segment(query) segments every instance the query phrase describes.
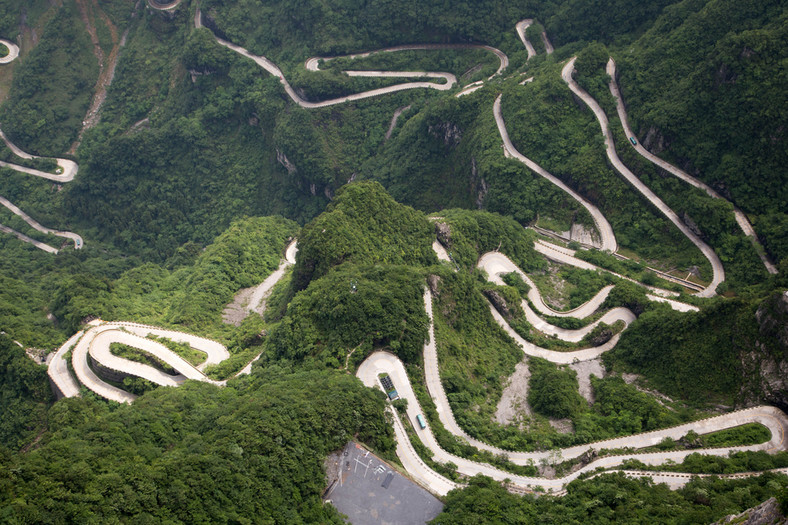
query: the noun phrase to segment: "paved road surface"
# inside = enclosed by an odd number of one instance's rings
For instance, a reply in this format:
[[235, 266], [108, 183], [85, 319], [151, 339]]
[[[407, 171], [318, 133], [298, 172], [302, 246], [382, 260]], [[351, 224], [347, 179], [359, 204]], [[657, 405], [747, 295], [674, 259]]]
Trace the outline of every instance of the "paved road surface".
[[254, 290], [247, 306], [247, 310], [259, 313], [262, 316], [265, 306], [264, 300], [268, 298], [275, 285], [279, 282], [286, 272], [288, 267], [295, 264], [295, 255], [297, 252], [297, 241], [293, 240], [287, 247], [285, 257], [281, 262], [278, 268], [272, 273], [259, 285]]
[[[620, 320], [625, 322], [627, 326], [637, 318], [628, 308], [619, 307], [611, 309], [599, 319], [582, 328], [573, 330], [562, 328], [551, 324], [544, 320], [531, 308], [529, 301], [546, 306], [538, 289], [528, 280], [530, 288], [528, 295], [528, 300], [523, 299], [521, 304], [528, 322], [536, 329], [544, 333], [569, 342], [579, 342], [599, 324], [604, 323], [611, 325]], [[526, 275], [507, 257], [499, 252], [491, 252], [484, 255], [476, 266], [487, 271], [489, 281], [499, 285], [505, 285], [501, 275], [507, 273], [516, 272], [522, 276]], [[576, 312], [572, 317], [583, 319], [598, 310], [614, 286], [608, 285], [603, 288], [590, 300], [572, 311]], [[531, 296], [538, 297], [539, 301], [534, 301]]]
[[[630, 144], [641, 156], [682, 180], [704, 191], [713, 198], [726, 200], [718, 192], [703, 182], [657, 156], [653, 154], [642, 145], [639, 140], [636, 145]], [[627, 137], [637, 137], [629, 125], [625, 106], [616, 79], [616, 67], [615, 62], [611, 56], [608, 62], [606, 71], [610, 78], [609, 88], [616, 101], [618, 115], [624, 131]], [[734, 206], [735, 219], [745, 235], [749, 237], [756, 247], [756, 251], [770, 274], [778, 274], [777, 269], [765, 254], [754, 229], [745, 215], [741, 210]]]
[[[381, 78], [404, 77], [430, 77], [446, 79], [446, 83], [422, 81], [416, 81], [380, 88], [320, 102], [309, 102], [300, 97], [291, 86], [280, 69], [271, 61], [264, 57], [254, 55], [244, 48], [214, 35], [218, 43], [246, 57], [251, 59], [261, 67], [279, 79], [289, 97], [300, 106], [306, 108], [321, 108], [410, 89], [425, 88], [440, 90], [448, 90], [453, 88], [456, 83], [456, 77], [448, 73], [420, 72], [364, 71], [351, 71], [345, 72], [351, 76], [377, 77]], [[501, 62], [500, 70], [508, 65], [508, 59], [505, 54], [488, 46], [469, 45], [468, 47], [476, 47], [490, 50], [498, 56]], [[194, 19], [196, 28], [203, 27], [201, 12], [198, 8]], [[306, 68], [316, 68], [320, 58], [310, 58], [306, 64]], [[430, 48], [426, 45], [416, 47], [423, 49]]]
[[[788, 420], [783, 412], [773, 407], [756, 407], [654, 432], [599, 442], [560, 450], [558, 456], [564, 459], [575, 457], [592, 448], [598, 450], [602, 448], [643, 447], [654, 445], [666, 437], [680, 438], [690, 430], [694, 430], [700, 434], [715, 431], [750, 422], [758, 422], [768, 427], [772, 433], [772, 439], [765, 444], [719, 449], [701, 449], [667, 452], [632, 454], [602, 458], [563, 478], [550, 479], [515, 475], [485, 464], [479, 463], [450, 454], [439, 447], [429, 425], [424, 429], [418, 429], [417, 434], [422, 443], [430, 449], [434, 460], [445, 463], [451, 462], [458, 466], [458, 472], [470, 476], [481, 473], [500, 481], [509, 480], [512, 484], [523, 488], [539, 486], [546, 490], [559, 491], [568, 483], [583, 473], [592, 471], [599, 467], [614, 468], [631, 457], [649, 464], [661, 464], [668, 460], [679, 461], [688, 455], [697, 452], [715, 455], [726, 455], [732, 450], [762, 450], [773, 452], [787, 449], [786, 432]], [[375, 352], [360, 366], [357, 375], [366, 386], [380, 388], [377, 378], [379, 374], [389, 374], [400, 396], [408, 401], [407, 417], [410, 422], [422, 412], [401, 361], [394, 355], [383, 352]], [[445, 494], [450, 488], [450, 482], [427, 467], [415, 453], [412, 447], [403, 443], [407, 438], [401, 428], [399, 420], [394, 420], [398, 444], [397, 452], [410, 474], [439, 494]], [[511, 461], [520, 464], [528, 464], [532, 461], [556, 456], [555, 450], [531, 453], [507, 453]]]
[[533, 24], [534, 20], [532, 19], [525, 19], [518, 22], [515, 27], [517, 33], [524, 45], [526, 49], [527, 53], [527, 60], [529, 60], [536, 55], [535, 49], [527, 38], [526, 34], [526, 30], [529, 26]]
[[58, 350], [49, 363], [47, 371], [50, 378], [64, 397], [75, 397], [79, 395], [79, 384], [70, 372], [68, 368], [68, 363], [65, 358], [65, 354], [76, 344], [83, 335], [85, 331], [79, 331], [66, 341]]
[[51, 234], [68, 239], [74, 242], [75, 249], [81, 249], [84, 245], [82, 238], [77, 234], [70, 232], [55, 230], [44, 227], [12, 203], [0, 195], [0, 203], [12, 212], [21, 218], [37, 231], [44, 233]]
[[599, 209], [570, 188], [556, 177], [528, 158], [521, 154], [515, 147], [511, 141], [502, 116], [501, 107], [501, 95], [499, 95], [494, 104], [493, 110], [496, 123], [503, 142], [505, 156], [514, 158], [525, 164], [528, 168], [540, 175], [567, 193], [584, 207], [591, 215], [601, 239], [601, 249], [613, 252], [617, 250], [617, 243], [611, 226]]
[[[73, 160], [54, 158], [62, 172], [61, 174], [54, 174], [31, 168], [26, 167], [11, 163], [0, 161], [0, 166], [56, 182], [63, 183], [72, 181], [78, 170], [78, 166]], [[72, 240], [76, 249], [81, 249], [84, 245], [83, 239], [76, 233], [54, 230], [44, 227], [6, 199], [0, 196], [0, 203], [14, 213], [19, 216], [32, 227], [41, 232], [51, 234]], [[30, 243], [40, 249], [54, 254], [59, 253], [57, 249], [44, 243], [35, 240], [21, 233], [3, 226], [0, 231], [13, 234], [22, 241]], [[11, 142], [0, 129], [0, 136], [10, 150], [19, 157], [26, 159], [32, 159], [43, 158], [26, 153]]]
[[562, 71], [562, 77], [569, 86], [572, 92], [582, 99], [592, 110], [600, 124], [604, 137], [607, 155], [609, 160], [620, 174], [658, 209], [664, 215], [694, 244], [698, 247], [711, 264], [713, 272], [712, 281], [706, 289], [697, 294], [702, 297], [710, 297], [715, 295], [717, 286], [723, 282], [725, 278], [723, 266], [718, 256], [712, 249], [687, 227], [674, 211], [667, 206], [664, 202], [626, 167], [617, 155], [606, 115], [597, 102], [577, 84], [573, 77], [575, 57], [568, 61]]
[[56, 255], [59, 251], [55, 248], [42, 242], [36, 240], [24, 234], [4, 225], [0, 224], [0, 232], [10, 234], [15, 236], [22, 241], [33, 245], [37, 248], [42, 250]]
[[[488, 78], [488, 80], [498, 75], [508, 67], [509, 61], [507, 55], [500, 50], [491, 46], [476, 44], [408, 44], [355, 54], [327, 57], [311, 57], [305, 61], [305, 68], [310, 71], [320, 71], [320, 61], [325, 62], [339, 58], [356, 59], [369, 57], [375, 54], [411, 50], [432, 50], [455, 49], [480, 49], [494, 53], [499, 60], [499, 66], [495, 73]], [[401, 76], [415, 76], [411, 74]]]
[[[54, 158], [57, 164], [62, 171], [61, 173], [57, 174], [50, 173], [39, 170], [17, 165], [12, 163], [0, 162], [0, 166], [7, 167], [12, 169], [56, 182], [63, 183], [72, 181], [78, 172], [78, 167], [77, 163], [71, 160], [58, 158]], [[23, 151], [10, 141], [4, 133], [0, 129], [0, 137], [11, 151], [17, 156], [24, 159], [45, 159], [45, 157], [41, 157], [30, 154]]]
[[[76, 334], [60, 348], [49, 365], [48, 374], [65, 397], [79, 396], [79, 383], [105, 398], [122, 403], [132, 403], [136, 396], [106, 383], [93, 372], [88, 364], [88, 354], [95, 361], [112, 370], [143, 378], [163, 386], [177, 386], [187, 379], [197, 380], [223, 386], [227, 382], [212, 380], [203, 374], [204, 367], [221, 363], [231, 356], [224, 345], [215, 341], [188, 333], [131, 322], [121, 322], [103, 323], [97, 320], [89, 330]], [[149, 365], [132, 361], [113, 355], [110, 350], [111, 343], [121, 343], [141, 350], [158, 358], [179, 373], [175, 376], [164, 373]], [[176, 342], [189, 344], [193, 348], [206, 354], [206, 361], [195, 367], [162, 344], [145, 337], [150, 335], [166, 338]], [[297, 251], [297, 241], [293, 240], [287, 247], [280, 269], [295, 263]], [[262, 283], [270, 289], [284, 276], [284, 271], [277, 270]], [[79, 382], [75, 381], [63, 356], [73, 345], [77, 345], [72, 353], [72, 365]], [[238, 372], [235, 377], [251, 373], [252, 362], [259, 359], [259, 355]]]
[[152, 0], [148, 0], [148, 4], [151, 8], [159, 10], [171, 10], [175, 8], [180, 4], [182, 0], [166, 1]]
[[0, 44], [5, 45], [8, 49], [9, 53], [5, 56], [0, 59], [0, 64], [6, 64], [11, 62], [16, 59], [19, 55], [19, 47], [12, 42], [4, 39], [0, 39]]

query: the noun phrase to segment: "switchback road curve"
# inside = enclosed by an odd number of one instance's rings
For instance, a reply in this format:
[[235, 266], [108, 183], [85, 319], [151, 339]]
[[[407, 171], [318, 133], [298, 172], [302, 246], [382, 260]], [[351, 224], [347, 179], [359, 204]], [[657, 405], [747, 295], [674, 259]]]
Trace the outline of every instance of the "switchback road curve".
[[[49, 364], [48, 374], [53, 383], [64, 397], [78, 396], [81, 384], [104, 398], [121, 403], [132, 403], [137, 396], [108, 383], [96, 374], [95, 368], [107, 369], [120, 377], [127, 376], [140, 377], [161, 386], [178, 386], [188, 379], [206, 382], [220, 386], [226, 385], [226, 381], [218, 381], [208, 378], [203, 372], [206, 366], [219, 364], [231, 356], [224, 345], [210, 339], [170, 329], [166, 329], [132, 322], [110, 322], [94, 321], [88, 329], [78, 332], [62, 345]], [[154, 357], [176, 371], [177, 375], [167, 374], [152, 366], [116, 356], [110, 350], [113, 343], [124, 344]], [[295, 239], [288, 246], [279, 267], [257, 288], [261, 300], [269, 294], [276, 283], [284, 276], [286, 267], [294, 263], [297, 246]], [[146, 337], [155, 336], [186, 344], [206, 354], [206, 360], [198, 366], [194, 366], [161, 343]], [[260, 357], [256, 356], [235, 377], [251, 373], [252, 363]], [[72, 353], [70, 363], [76, 378], [71, 373], [66, 355]]]
[[716, 253], [681, 221], [677, 214], [671, 209], [649, 188], [626, 167], [617, 155], [614, 142], [610, 131], [607, 117], [597, 102], [577, 84], [573, 77], [575, 56], [567, 62], [562, 71], [562, 76], [572, 92], [585, 102], [593, 112], [599, 122], [604, 138], [607, 156], [611, 163], [622, 176], [678, 228], [703, 254], [711, 264], [713, 275], [712, 282], [702, 291], [697, 294], [702, 297], [710, 297], [715, 295], [717, 286], [724, 281], [725, 275], [722, 263]]
[[0, 65], [9, 63], [15, 60], [19, 55], [19, 47], [11, 41], [3, 39], [0, 39], [0, 44], [4, 45], [8, 49], [8, 53], [5, 57], [0, 57]]
[[[678, 178], [704, 191], [710, 196], [714, 198], [725, 200], [719, 193], [705, 183], [657, 156], [653, 154], [642, 145], [640, 141], [636, 141], [636, 145], [630, 144], [639, 154], [662, 169], [672, 174]], [[616, 65], [612, 56], [607, 63], [606, 70], [611, 79], [609, 85], [610, 92], [616, 100], [617, 112], [623, 129], [627, 138], [636, 136], [629, 125], [625, 105], [618, 86], [616, 72]], [[755, 247], [757, 252], [768, 272], [772, 274], [778, 274], [777, 269], [765, 254], [764, 250], [759, 241], [756, 233], [745, 214], [738, 208], [734, 206], [734, 213], [737, 223], [745, 235], [750, 238]]]
[[[289, 97], [301, 107], [310, 109], [326, 107], [410, 89], [421, 88], [429, 88], [443, 91], [452, 89], [456, 83], [456, 77], [449, 73], [421, 72], [381, 71], [345, 71], [350, 76], [388, 78], [428, 77], [445, 79], [445, 83], [421, 81], [409, 82], [340, 97], [319, 102], [310, 102], [303, 99], [291, 86], [278, 66], [265, 57], [255, 55], [244, 48], [214, 35], [214, 37], [219, 44], [241, 55], [251, 59], [261, 67], [279, 79]], [[417, 45], [415, 46], [401, 46], [349, 56], [353, 57], [366, 56], [373, 53], [409, 49], [432, 49], [431, 45]], [[458, 47], [481, 48], [494, 52], [501, 62], [500, 71], [508, 65], [508, 59], [504, 53], [488, 46], [467, 45]], [[305, 62], [305, 67], [310, 70], [317, 70], [320, 58], [310, 58]], [[204, 27], [202, 21], [202, 13], [198, 7], [194, 21], [196, 28]]]
[[493, 110], [496, 124], [504, 145], [504, 156], [516, 159], [524, 164], [531, 170], [535, 172], [568, 194], [585, 208], [591, 216], [601, 239], [601, 249], [613, 252], [617, 251], [617, 243], [611, 226], [599, 209], [565, 184], [556, 177], [531, 160], [520, 153], [515, 147], [511, 141], [502, 116], [501, 107], [501, 95], [499, 95], [494, 103]]

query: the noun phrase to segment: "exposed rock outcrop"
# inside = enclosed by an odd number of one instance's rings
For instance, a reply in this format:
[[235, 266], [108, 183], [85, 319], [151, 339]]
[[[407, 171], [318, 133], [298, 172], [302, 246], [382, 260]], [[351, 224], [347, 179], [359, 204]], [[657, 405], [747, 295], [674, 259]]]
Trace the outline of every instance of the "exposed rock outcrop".
[[436, 235], [438, 240], [442, 245], [448, 249], [450, 249], [452, 245], [451, 242], [451, 230], [449, 225], [443, 222], [435, 222]]
[[511, 312], [505, 299], [495, 290], [491, 290], [484, 290], [485, 295], [490, 301], [493, 305], [507, 320], [511, 320], [512, 316]]
[[762, 400], [788, 412], [788, 292], [777, 292], [762, 302], [755, 313], [758, 329], [755, 340], [741, 355], [743, 375], [749, 380], [745, 384], [750, 392], [742, 392], [748, 403], [756, 403]]
[[447, 122], [443, 122], [438, 124], [428, 126], [429, 133], [435, 137], [443, 141], [444, 145], [448, 147], [456, 147], [459, 143], [462, 137], [462, 132], [458, 125]]
[[289, 161], [284, 152], [280, 151], [277, 147], [276, 152], [276, 159], [280, 164], [286, 168], [289, 174], [297, 173], [297, 167]]
[[715, 523], [718, 525], [733, 523], [740, 525], [784, 525], [788, 522], [788, 518], [781, 512], [776, 498], [772, 498], [759, 505], [743, 512], [737, 515], [730, 515]]
[[654, 154], [658, 154], [666, 150], [669, 145], [667, 141], [657, 128], [651, 126], [642, 142], [643, 146]]

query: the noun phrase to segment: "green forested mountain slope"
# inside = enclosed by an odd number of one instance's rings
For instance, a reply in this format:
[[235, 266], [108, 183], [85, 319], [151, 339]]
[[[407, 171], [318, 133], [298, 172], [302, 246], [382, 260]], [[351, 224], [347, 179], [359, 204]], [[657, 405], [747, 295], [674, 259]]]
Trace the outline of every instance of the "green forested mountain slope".
[[788, 105], [785, 45], [788, 40], [788, 15], [782, 2], [740, 2], [716, 0], [707, 2], [686, 0], [668, 8], [651, 29], [621, 53], [620, 84], [638, 135], [649, 147], [682, 164], [754, 217], [753, 221], [771, 255], [777, 260], [785, 258], [785, 221], [788, 180], [788, 140], [783, 123], [788, 120]]
[[[388, 455], [394, 447], [382, 400], [346, 375], [376, 348], [392, 351], [419, 379], [421, 351], [428, 327], [421, 293], [429, 283], [438, 292], [436, 328], [451, 349], [444, 372], [460, 422], [500, 443], [575, 442], [546, 423], [530, 432], [493, 422], [491, 413], [521, 352], [494, 324], [482, 292], [492, 288], [474, 267], [480, 254], [499, 248], [526, 271], [552, 272], [532, 247], [537, 234], [520, 226], [535, 225], [558, 231], [593, 224], [585, 209], [559, 189], [503, 153], [491, 106], [501, 93], [504, 120], [516, 147], [602, 209], [626, 254], [642, 262], [617, 263], [635, 276], [648, 275], [642, 264], [708, 279], [707, 263], [687, 239], [624, 182], [606, 159], [599, 124], [559, 77], [562, 63], [579, 53], [577, 79], [604, 106], [613, 127], [618, 125], [602, 67], [610, 54], [619, 64], [619, 83], [639, 142], [717, 189], [748, 215], [780, 274], [768, 277], [748, 239], [736, 227], [729, 203], [712, 200], [622, 150], [623, 161], [682, 217], [689, 216], [726, 265], [728, 298], [694, 301], [702, 310], [689, 315], [647, 302], [638, 287], [616, 287], [608, 306], [637, 305], [639, 316], [605, 360], [612, 371], [641, 373], [646, 384], [688, 405], [769, 403], [786, 407], [786, 387], [771, 374], [786, 363], [783, 304], [788, 258], [786, 194], [786, 8], [780, 1], [684, 0], [589, 2], [570, 0], [497, 2], [200, 0], [208, 29], [193, 29], [197, 0], [185, 0], [173, 11], [159, 11], [133, 0], [64, 0], [60, 2], [0, 0], [0, 36], [21, 44], [21, 58], [0, 69], [0, 128], [24, 151], [63, 158], [76, 144], [101, 69], [119, 37], [124, 41], [97, 125], [86, 131], [72, 156], [80, 165], [76, 179], [62, 184], [0, 168], [0, 193], [49, 227], [79, 232], [86, 246], [52, 255], [0, 233], [0, 321], [3, 376], [0, 413], [9, 414], [0, 431], [0, 514], [10, 522], [103, 521], [241, 522], [250, 515], [280, 523], [338, 521], [336, 513], [320, 503], [322, 457], [354, 436]], [[54, 349], [92, 316], [151, 323], [210, 336], [229, 346], [232, 362], [215, 373], [225, 378], [262, 352], [253, 375], [222, 390], [205, 385], [155, 389], [127, 408], [86, 397], [52, 405], [41, 370], [27, 362], [17, 344]], [[739, 482], [700, 481], [677, 493], [613, 475], [575, 482], [566, 498], [515, 499], [484, 479], [449, 497], [441, 522], [704, 522], [741, 510], [785, 489], [785, 477], [769, 476]], [[305, 71], [304, 59], [409, 43], [480, 43], [498, 47], [509, 56], [510, 67], [475, 93], [455, 99], [456, 91], [410, 90], [320, 109], [301, 109], [285, 92], [280, 82], [250, 60], [218, 44], [211, 31], [274, 61], [304, 99], [316, 101], [388, 85], [396, 81], [344, 76], [341, 68], [450, 69], [464, 87], [495, 61], [479, 50], [413, 51], [335, 63], [325, 72]], [[240, 289], [255, 285], [276, 268], [288, 240], [298, 236], [300, 253], [291, 275], [274, 290], [265, 318], [253, 313], [238, 328], [221, 322], [221, 311]], [[513, 25], [532, 16], [542, 22], [528, 33], [540, 53], [529, 61]], [[60, 239], [37, 232], [2, 207], [0, 222], [60, 248]], [[437, 235], [451, 251], [455, 267], [439, 266], [430, 246]], [[645, 407], [631, 406], [604, 415], [610, 421], [636, 421]], [[542, 26], [558, 49], [548, 57], [537, 37]], [[621, 130], [614, 132], [619, 150], [628, 146]], [[771, 465], [770, 460], [752, 456], [747, 464]]]

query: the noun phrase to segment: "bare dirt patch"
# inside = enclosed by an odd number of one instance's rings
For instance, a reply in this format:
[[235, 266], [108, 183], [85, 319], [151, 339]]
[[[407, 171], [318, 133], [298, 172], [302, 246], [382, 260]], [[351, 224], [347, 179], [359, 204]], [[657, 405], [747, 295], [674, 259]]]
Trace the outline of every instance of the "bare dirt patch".
[[527, 357], [515, 366], [515, 371], [508, 379], [495, 413], [495, 421], [503, 425], [509, 424], [532, 415], [532, 411], [527, 401], [528, 385], [530, 374]]
[[574, 363], [568, 366], [576, 372], [579, 385], [579, 393], [592, 405], [595, 401], [593, 389], [591, 385], [590, 376], [594, 375], [600, 378], [605, 376], [605, 370], [599, 358], [591, 360]]
[[242, 322], [249, 314], [248, 305], [256, 286], [254, 287], [246, 288], [239, 291], [234, 297], [232, 302], [226, 306], [222, 313], [222, 319], [224, 323], [236, 326], [240, 326]]

